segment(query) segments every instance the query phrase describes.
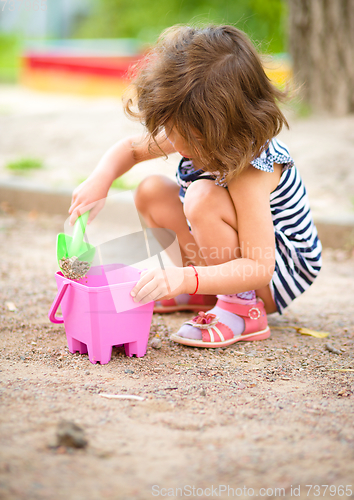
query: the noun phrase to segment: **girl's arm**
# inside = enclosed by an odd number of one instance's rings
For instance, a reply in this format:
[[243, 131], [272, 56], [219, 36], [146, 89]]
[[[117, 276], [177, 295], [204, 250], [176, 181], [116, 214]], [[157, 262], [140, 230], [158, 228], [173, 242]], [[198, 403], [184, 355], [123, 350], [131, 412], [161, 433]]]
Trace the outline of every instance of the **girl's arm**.
[[70, 219], [70, 224], [74, 223], [79, 214], [83, 213], [89, 209], [91, 210], [89, 220], [92, 221], [97, 214], [102, 209], [106, 197], [113, 181], [129, 170], [136, 164], [142, 161], [153, 159], [174, 152], [173, 147], [164, 134], [157, 138], [158, 147], [154, 144], [150, 144], [148, 139], [135, 136], [120, 141], [115, 144], [107, 151], [99, 162], [97, 166], [87, 179], [74, 190], [72, 199], [72, 203], [69, 209]]
[[[196, 267], [199, 277], [199, 283], [198, 294], [232, 294], [262, 288], [270, 282], [274, 271], [275, 261], [275, 246], [274, 229], [270, 209], [269, 195], [277, 184], [275, 175], [250, 167], [229, 184], [229, 192], [234, 204], [237, 215], [238, 234], [241, 253], [241, 257], [219, 265], [203, 267]], [[196, 278], [192, 267], [185, 268], [168, 268], [165, 272], [158, 269], [145, 272], [136, 286], [132, 291], [135, 296], [135, 300], [144, 303], [150, 300], [158, 300], [162, 298], [171, 298], [180, 293], [194, 293], [196, 286]]]

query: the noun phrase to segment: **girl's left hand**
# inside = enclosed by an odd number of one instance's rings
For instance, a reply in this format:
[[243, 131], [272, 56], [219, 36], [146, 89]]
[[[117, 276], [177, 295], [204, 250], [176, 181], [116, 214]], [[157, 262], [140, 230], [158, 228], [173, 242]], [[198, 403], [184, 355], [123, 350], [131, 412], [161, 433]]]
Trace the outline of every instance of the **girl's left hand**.
[[169, 267], [164, 270], [160, 268], [156, 268], [142, 272], [140, 279], [131, 292], [134, 302], [138, 302], [141, 304], [145, 304], [149, 302], [164, 299], [170, 299], [181, 293], [184, 293], [184, 283], [185, 279], [184, 272], [185, 268], [177, 267]]

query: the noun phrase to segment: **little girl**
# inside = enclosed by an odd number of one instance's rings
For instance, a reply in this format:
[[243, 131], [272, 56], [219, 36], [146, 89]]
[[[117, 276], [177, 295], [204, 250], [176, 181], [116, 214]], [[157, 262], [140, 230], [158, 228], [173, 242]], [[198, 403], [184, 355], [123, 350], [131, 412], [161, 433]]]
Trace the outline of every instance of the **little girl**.
[[[72, 223], [81, 209], [94, 202], [105, 198], [112, 182], [138, 162], [177, 152], [182, 156], [177, 173], [177, 184], [164, 176], [149, 176], [139, 186], [136, 193], [136, 205], [150, 228], [169, 228], [177, 234], [184, 266], [145, 271], [131, 293], [135, 301], [143, 304], [154, 299], [156, 312], [187, 310], [198, 312], [196, 316], [182, 326], [171, 338], [182, 344], [205, 347], [222, 347], [241, 340], [258, 340], [270, 337], [266, 313], [281, 312], [313, 283], [321, 268], [321, 246], [311, 215], [305, 188], [286, 146], [275, 138], [287, 121], [276, 103], [285, 96], [267, 78], [258, 55], [245, 34], [232, 26], [212, 26], [201, 28], [175, 26], [162, 34], [155, 48], [144, 60], [133, 82], [134, 95], [125, 102], [126, 112], [144, 122], [148, 136], [143, 140], [132, 137], [115, 144], [104, 156], [90, 177], [75, 190], [70, 211]], [[91, 221], [102, 206], [97, 202], [90, 214]]]

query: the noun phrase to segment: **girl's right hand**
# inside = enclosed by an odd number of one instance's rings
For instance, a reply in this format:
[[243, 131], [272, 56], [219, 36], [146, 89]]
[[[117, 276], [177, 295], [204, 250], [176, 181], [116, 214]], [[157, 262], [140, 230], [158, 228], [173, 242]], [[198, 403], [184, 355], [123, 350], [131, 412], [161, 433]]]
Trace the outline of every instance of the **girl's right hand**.
[[69, 221], [70, 225], [74, 224], [77, 218], [77, 217], [90, 210], [90, 216], [89, 214], [88, 224], [92, 221], [103, 207], [107, 196], [110, 185], [92, 176], [91, 176], [73, 190], [72, 202], [69, 211], [70, 217]]

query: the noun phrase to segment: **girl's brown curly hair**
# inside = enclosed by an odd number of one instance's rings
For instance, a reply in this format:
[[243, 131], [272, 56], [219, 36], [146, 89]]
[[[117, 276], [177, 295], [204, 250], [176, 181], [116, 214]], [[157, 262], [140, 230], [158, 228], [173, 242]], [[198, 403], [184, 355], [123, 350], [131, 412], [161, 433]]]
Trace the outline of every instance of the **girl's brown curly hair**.
[[125, 110], [129, 115], [139, 119], [146, 127], [154, 142], [166, 126], [174, 127], [197, 154], [193, 159], [196, 166], [210, 172], [217, 172], [229, 180], [249, 165], [250, 161], [259, 155], [267, 142], [279, 133], [283, 125], [289, 126], [276, 101], [282, 100], [286, 94], [273, 86], [264, 71], [260, 58], [252, 44], [244, 33], [232, 26], [225, 25], [217, 26], [212, 25], [206, 27], [174, 26], [163, 32], [154, 48], [138, 67], [132, 84], [133, 96], [125, 100]]

